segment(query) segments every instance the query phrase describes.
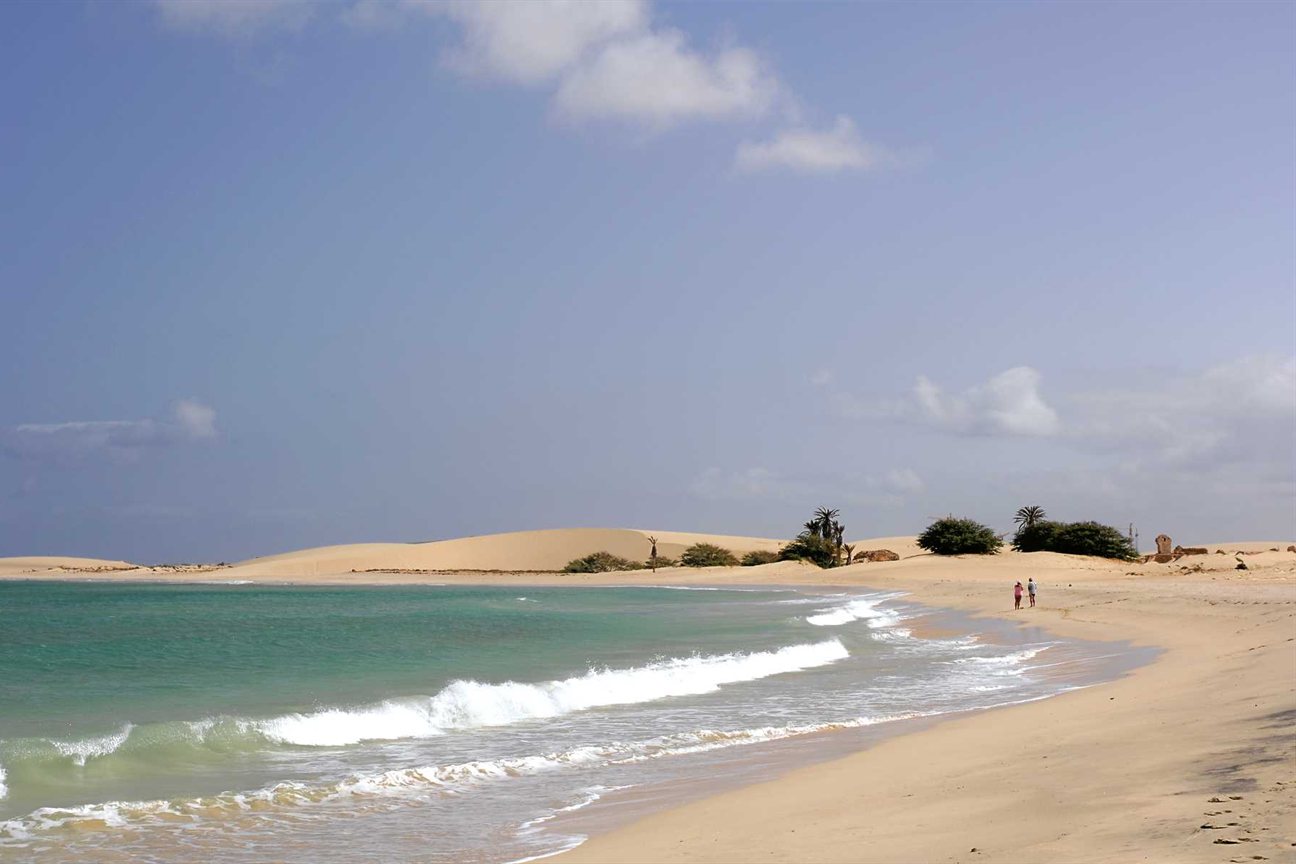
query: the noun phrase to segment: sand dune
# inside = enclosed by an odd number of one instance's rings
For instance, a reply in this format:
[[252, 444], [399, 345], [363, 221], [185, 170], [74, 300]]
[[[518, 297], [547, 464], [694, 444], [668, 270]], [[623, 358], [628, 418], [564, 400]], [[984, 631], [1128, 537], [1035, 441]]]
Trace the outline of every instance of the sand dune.
[[[143, 566], [117, 560], [51, 556], [0, 558], [0, 578], [47, 578], [114, 573], [114, 578], [182, 580], [219, 570], [222, 578], [300, 581], [332, 576], [328, 581], [343, 581], [337, 577], [400, 571], [482, 571], [539, 572], [560, 570], [571, 560], [600, 550], [632, 560], [647, 560], [651, 546], [648, 536], [657, 537], [659, 555], [677, 559], [688, 546], [701, 542], [715, 544], [739, 554], [755, 550], [777, 551], [786, 540], [700, 533], [627, 529], [583, 528], [524, 531], [418, 543], [367, 543], [317, 547], [250, 559], [230, 566], [205, 565]], [[1084, 557], [1037, 553], [1022, 555], [1007, 551], [990, 559], [966, 558], [993, 562], [997, 570], [1035, 570], [1059, 567], [1110, 572], [1123, 567], [1138, 573], [1161, 573], [1196, 564], [1218, 569], [1233, 566], [1237, 553], [1252, 566], [1262, 566], [1272, 557], [1285, 560], [1289, 540], [1205, 544], [1209, 554], [1188, 556], [1167, 564], [1117, 564]], [[950, 559], [931, 556], [919, 547], [913, 535], [851, 540], [857, 552], [885, 549], [898, 553], [902, 561], [862, 565], [871, 568], [901, 567], [921, 571], [948, 567]], [[740, 574], [768, 578], [773, 574], [745, 569]], [[793, 571], [783, 567], [782, 575], [793, 575]], [[698, 572], [684, 569], [679, 576]]]
[[21, 557], [0, 558], [0, 576], [26, 576], [33, 577], [46, 574], [68, 572], [87, 572], [128, 570], [136, 568], [136, 565], [123, 561], [63, 556], [27, 556]]
[[315, 548], [243, 561], [229, 569], [232, 576], [290, 577], [384, 570], [487, 570], [532, 571], [560, 570], [571, 560], [600, 550], [632, 560], [646, 561], [652, 548], [648, 536], [657, 536], [659, 555], [676, 558], [692, 543], [711, 542], [740, 553], [757, 549], [777, 550], [781, 540], [626, 529], [595, 529], [591, 528], [524, 531], [421, 543], [370, 543]]

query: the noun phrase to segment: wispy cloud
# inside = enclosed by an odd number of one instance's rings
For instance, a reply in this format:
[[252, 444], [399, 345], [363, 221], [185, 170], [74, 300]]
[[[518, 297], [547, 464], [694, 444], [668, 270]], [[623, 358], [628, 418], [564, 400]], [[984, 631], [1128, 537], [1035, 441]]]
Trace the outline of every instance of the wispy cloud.
[[[803, 102], [785, 84], [762, 53], [731, 38], [709, 48], [697, 47], [690, 33], [658, 22], [650, 0], [351, 0], [323, 21], [374, 34], [437, 19], [453, 23], [458, 37], [441, 51], [442, 66], [465, 78], [531, 88], [548, 94], [553, 117], [570, 124], [604, 122], [656, 132], [695, 122], [790, 123], [763, 141], [746, 141], [739, 146], [734, 163], [741, 172], [784, 170], [802, 173], [859, 172], [887, 167], [897, 161], [889, 150], [862, 140], [852, 120], [843, 114], [822, 130], [800, 121]], [[325, 7], [307, 0], [151, 0], [167, 28], [240, 41], [304, 29]]]
[[760, 117], [767, 113], [776, 100], [780, 84], [765, 70], [757, 53], [744, 47], [729, 47], [709, 57], [690, 49], [684, 34], [676, 30], [665, 30], [607, 44], [589, 63], [575, 67], [563, 80], [555, 96], [555, 109], [561, 116], [573, 119], [609, 119], [641, 124], [660, 129], [688, 120], [717, 120]]
[[171, 418], [160, 420], [148, 418], [136, 420], [97, 420], [23, 424], [0, 429], [0, 452], [26, 461], [59, 463], [74, 463], [98, 457], [127, 461], [134, 460], [148, 450], [218, 437], [215, 410], [195, 400], [187, 399], [176, 403]]
[[896, 164], [897, 158], [883, 148], [864, 142], [853, 123], [847, 116], [838, 116], [832, 126], [822, 130], [800, 127], [787, 128], [765, 142], [743, 142], [736, 153], [735, 166], [738, 170], [748, 172], [786, 170], [795, 172], [824, 174], [878, 169]]
[[447, 16], [461, 25], [462, 43], [447, 50], [443, 57], [448, 67], [471, 76], [529, 85], [547, 82], [569, 73], [598, 48], [622, 36], [643, 34], [648, 28], [649, 12], [647, 4], [638, 0], [610, 0], [606, 2], [586, 2], [582, 0], [531, 0], [527, 2], [455, 2], [422, 4], [411, 7], [430, 14]]
[[[402, 7], [448, 16], [462, 26], [462, 43], [446, 53], [447, 65], [465, 74], [528, 85], [553, 82], [552, 106], [556, 116], [569, 121], [612, 121], [659, 131], [690, 121], [752, 121], [780, 115], [786, 120], [798, 116], [800, 102], [757, 50], [732, 42], [709, 52], [691, 46], [688, 34], [673, 28], [654, 26], [651, 5], [645, 0], [593, 3], [576, 0], [532, 0], [526, 3], [474, 2], [418, 4], [407, 1]], [[840, 114], [826, 130], [798, 124], [777, 131], [767, 142], [742, 142], [734, 160], [742, 173], [782, 169], [806, 174], [874, 170], [899, 163], [890, 151], [862, 140], [851, 118]], [[363, 18], [377, 18], [370, 10]]]
[[243, 39], [275, 32], [298, 30], [306, 24], [317, 8], [310, 0], [152, 0], [164, 25], [177, 30], [213, 34], [222, 38]]

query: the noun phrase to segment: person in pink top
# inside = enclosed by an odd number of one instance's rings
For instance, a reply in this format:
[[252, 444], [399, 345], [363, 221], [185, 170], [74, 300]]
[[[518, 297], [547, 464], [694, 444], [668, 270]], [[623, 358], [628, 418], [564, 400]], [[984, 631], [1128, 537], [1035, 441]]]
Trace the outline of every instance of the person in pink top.
[[1015, 609], [1020, 609], [1023, 593], [1023, 587], [1021, 582], [1017, 581], [1014, 587], [1014, 591]]

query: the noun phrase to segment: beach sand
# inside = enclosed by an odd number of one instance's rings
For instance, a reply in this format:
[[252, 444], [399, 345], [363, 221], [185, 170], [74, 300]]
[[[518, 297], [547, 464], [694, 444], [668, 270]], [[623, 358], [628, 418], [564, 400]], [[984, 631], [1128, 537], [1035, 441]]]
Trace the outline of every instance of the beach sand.
[[[290, 553], [217, 568], [147, 568], [90, 559], [0, 559], [0, 578], [202, 581], [244, 580], [322, 584], [832, 584], [905, 591], [918, 602], [1039, 626], [1060, 636], [1131, 642], [1165, 649], [1156, 661], [1119, 680], [1035, 703], [956, 717], [833, 762], [809, 766], [775, 779], [646, 816], [552, 860], [566, 862], [1096, 862], [1119, 861], [1184, 862], [1296, 861], [1296, 553], [1285, 551], [1292, 541], [1218, 544], [1169, 564], [1113, 562], [1047, 553], [942, 558], [921, 553], [911, 537], [859, 541], [858, 549], [892, 549], [902, 559], [822, 571], [800, 564], [578, 575], [539, 573], [600, 548], [635, 559], [647, 557], [646, 532], [584, 529], [527, 533], [424, 544], [369, 544]], [[776, 547], [778, 541], [658, 532], [660, 554], [675, 556], [689, 543], [704, 540], [741, 551]], [[1033, 575], [1041, 586], [1039, 607], [1013, 611], [1011, 585]]]

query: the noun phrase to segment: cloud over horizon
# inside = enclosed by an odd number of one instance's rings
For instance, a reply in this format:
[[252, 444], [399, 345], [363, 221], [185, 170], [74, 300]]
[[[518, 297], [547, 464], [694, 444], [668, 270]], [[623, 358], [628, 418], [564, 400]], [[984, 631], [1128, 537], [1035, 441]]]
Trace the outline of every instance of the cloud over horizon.
[[119, 461], [133, 461], [147, 450], [212, 439], [218, 436], [214, 409], [192, 398], [176, 402], [170, 419], [106, 420], [72, 421], [56, 423], [28, 423], [0, 429], [0, 452], [20, 460], [56, 464], [73, 464], [99, 456]]
[[1045, 394], [1043, 374], [1029, 366], [1012, 367], [960, 392], [951, 393], [925, 375], [919, 375], [909, 394], [864, 396], [837, 389], [832, 374], [822, 370], [811, 375], [811, 384], [827, 394], [835, 411], [846, 418], [910, 423], [956, 435], [1048, 438], [1087, 450], [1138, 452], [1173, 462], [1206, 455], [1256, 455], [1257, 448], [1236, 443], [1256, 437], [1277, 438], [1296, 429], [1296, 356], [1248, 355], [1194, 372], [1161, 375], [1155, 384], [1132, 384]]

